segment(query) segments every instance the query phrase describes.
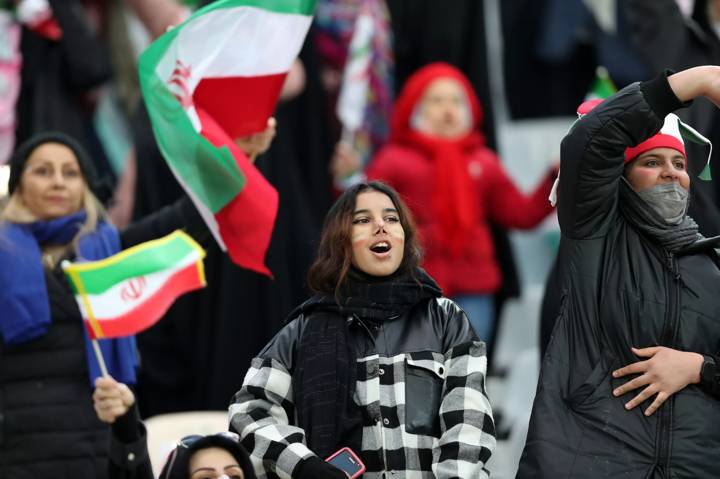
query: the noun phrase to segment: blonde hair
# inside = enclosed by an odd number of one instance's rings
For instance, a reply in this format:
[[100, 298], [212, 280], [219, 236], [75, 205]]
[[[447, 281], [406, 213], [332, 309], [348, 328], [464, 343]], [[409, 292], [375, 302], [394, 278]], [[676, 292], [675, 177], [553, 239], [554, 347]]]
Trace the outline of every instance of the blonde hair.
[[[95, 232], [100, 221], [109, 221], [106, 211], [100, 202], [86, 185], [84, 191], [80, 209], [84, 209], [86, 213], [86, 220], [71, 242], [65, 245], [58, 245], [57, 247], [49, 248], [50, 260], [48, 266], [54, 267], [58, 260], [64, 256], [72, 249], [79, 255], [78, 245], [80, 240], [84, 235]], [[38, 220], [37, 216], [32, 213], [23, 202], [17, 189], [8, 199], [7, 203], [4, 208], [0, 211], [0, 227], [6, 222], [25, 224], [31, 223]]]

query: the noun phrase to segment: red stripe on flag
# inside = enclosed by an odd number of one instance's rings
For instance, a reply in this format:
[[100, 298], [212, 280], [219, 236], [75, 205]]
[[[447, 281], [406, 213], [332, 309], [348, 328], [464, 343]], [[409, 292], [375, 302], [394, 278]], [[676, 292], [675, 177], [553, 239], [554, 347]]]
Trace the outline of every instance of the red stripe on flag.
[[[272, 234], [278, 208], [278, 194], [274, 187], [265, 179], [244, 153], [209, 115], [201, 109], [196, 109], [203, 127], [202, 134], [217, 147], [227, 146], [246, 179], [245, 186], [238, 195], [215, 215], [219, 228], [219, 232], [226, 246], [230, 259], [241, 267], [272, 276], [264, 261]], [[263, 124], [268, 120], [265, 116]]]
[[85, 321], [91, 339], [98, 339], [122, 337], [136, 334], [150, 327], [160, 320], [168, 309], [179, 296], [196, 289], [202, 288], [205, 284], [201, 278], [197, 263], [193, 263], [169, 277], [167, 282], [153, 295], [140, 304], [134, 309], [124, 315], [113, 318], [95, 318], [100, 324], [104, 336], [96, 338], [87, 317]]
[[[193, 94], [193, 102], [197, 110], [203, 110], [220, 125], [230, 138], [236, 138], [265, 130], [267, 120], [273, 113], [285, 78], [287, 73], [280, 74], [250, 77], [203, 78], [197, 86]], [[205, 122], [202, 129], [206, 129]]]

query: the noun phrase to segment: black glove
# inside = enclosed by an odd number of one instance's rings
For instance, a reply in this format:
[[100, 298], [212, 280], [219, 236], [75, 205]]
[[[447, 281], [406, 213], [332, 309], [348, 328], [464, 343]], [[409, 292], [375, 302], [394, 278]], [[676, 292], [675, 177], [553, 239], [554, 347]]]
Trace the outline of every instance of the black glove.
[[299, 479], [347, 479], [348, 477], [346, 473], [339, 469], [323, 461], [318, 456], [313, 456], [300, 463], [292, 477]]

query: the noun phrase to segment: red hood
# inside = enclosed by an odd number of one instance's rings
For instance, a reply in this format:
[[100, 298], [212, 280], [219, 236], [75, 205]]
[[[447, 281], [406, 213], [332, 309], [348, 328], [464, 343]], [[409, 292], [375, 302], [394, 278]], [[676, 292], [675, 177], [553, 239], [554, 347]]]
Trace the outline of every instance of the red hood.
[[390, 142], [402, 141], [411, 130], [410, 119], [418, 102], [421, 98], [426, 88], [434, 81], [440, 78], [450, 78], [459, 82], [463, 87], [470, 103], [473, 119], [473, 129], [478, 135], [482, 123], [483, 112], [477, 97], [467, 77], [458, 69], [446, 63], [436, 62], [422, 67], [409, 77], [402, 89], [396, 101], [391, 120]]

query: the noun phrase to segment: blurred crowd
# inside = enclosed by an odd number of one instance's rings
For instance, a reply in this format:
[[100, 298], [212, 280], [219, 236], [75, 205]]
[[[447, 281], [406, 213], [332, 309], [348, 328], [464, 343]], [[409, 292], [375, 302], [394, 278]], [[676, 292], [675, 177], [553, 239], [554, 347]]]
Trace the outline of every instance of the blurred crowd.
[[[207, 243], [205, 264], [208, 287], [181, 297], [159, 323], [137, 336], [139, 363], [135, 396], [142, 417], [178, 411], [226, 409], [259, 351], [283, 327], [294, 308], [308, 297], [307, 273], [319, 247], [323, 219], [336, 198], [356, 182], [379, 179], [397, 190], [414, 215], [425, 254], [424, 268], [467, 314], [475, 332], [489, 347], [489, 370], [493, 370], [492, 354], [504, 303], [522, 290], [508, 231], [533, 228], [554, 212], [548, 199], [559, 169], [558, 158], [548, 158], [531, 192], [522, 191], [504, 167], [496, 135], [505, 122], [573, 117], [594, 83], [598, 65], [604, 67], [617, 88], [655, 77], [665, 71], [720, 62], [720, 0], [318, 0], [315, 18], [301, 52], [285, 82], [275, 114], [274, 140], [254, 163], [279, 193], [279, 210], [266, 261], [273, 278], [239, 268], [212, 242]], [[118, 228], [126, 227], [183, 199], [184, 194], [159, 151], [139, 89], [137, 69], [138, 57], [150, 42], [209, 2], [200, 0], [0, 0], [0, 164], [8, 163], [15, 148], [41, 132], [54, 131], [75, 139], [88, 154], [98, 180], [92, 189]], [[336, 109], [356, 20], [361, 11], [368, 12], [373, 23], [368, 98], [362, 123], [349, 135]], [[720, 234], [720, 192], [716, 182], [693, 184], [689, 212], [707, 238]], [[700, 97], [678, 115], [720, 145], [720, 116], [712, 103]], [[537, 342], [544, 351], [561, 307], [560, 272], [556, 264], [550, 272], [542, 308], [542, 330]], [[0, 364], [0, 391], [15, 377]], [[707, 154], [699, 145], [688, 144], [688, 156]], [[501, 77], [504, 97], [499, 97], [492, 81]], [[720, 158], [709, 163], [720, 178]], [[0, 360], [11, 348], [0, 342]], [[501, 63], [492, 60], [500, 47]], [[498, 120], [500, 109], [509, 115]]]

